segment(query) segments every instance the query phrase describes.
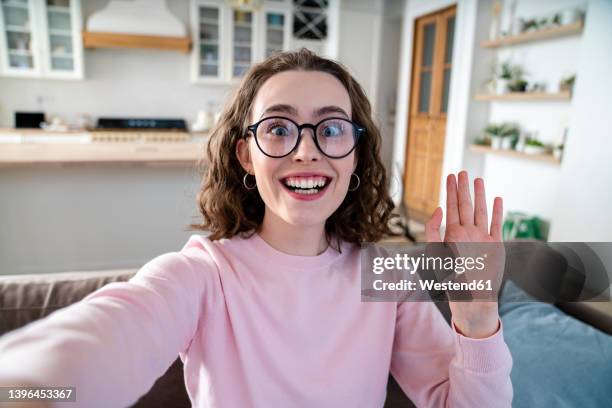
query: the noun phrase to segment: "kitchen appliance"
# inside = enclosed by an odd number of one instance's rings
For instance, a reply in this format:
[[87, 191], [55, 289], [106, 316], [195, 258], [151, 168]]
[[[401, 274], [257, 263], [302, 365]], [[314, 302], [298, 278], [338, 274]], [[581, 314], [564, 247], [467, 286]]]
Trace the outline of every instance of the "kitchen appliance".
[[14, 118], [15, 124], [15, 128], [40, 128], [40, 124], [45, 121], [45, 116], [43, 112], [22, 112], [16, 111]]
[[184, 119], [167, 118], [118, 118], [102, 117], [97, 120], [97, 124], [95, 128], [91, 130], [92, 141], [99, 142], [138, 142], [136, 141], [151, 142], [172, 141], [179, 142], [188, 141], [191, 137], [187, 130], [187, 126]]

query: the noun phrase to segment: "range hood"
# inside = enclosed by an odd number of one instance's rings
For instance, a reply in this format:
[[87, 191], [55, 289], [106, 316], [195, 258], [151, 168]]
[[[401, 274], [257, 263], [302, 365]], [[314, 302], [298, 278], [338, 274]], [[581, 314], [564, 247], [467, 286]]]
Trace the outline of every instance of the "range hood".
[[110, 0], [106, 6], [101, 10], [92, 14], [87, 20], [86, 29], [83, 34], [83, 40], [85, 48], [153, 48], [189, 52], [191, 40], [183, 23], [167, 9], [166, 0]]

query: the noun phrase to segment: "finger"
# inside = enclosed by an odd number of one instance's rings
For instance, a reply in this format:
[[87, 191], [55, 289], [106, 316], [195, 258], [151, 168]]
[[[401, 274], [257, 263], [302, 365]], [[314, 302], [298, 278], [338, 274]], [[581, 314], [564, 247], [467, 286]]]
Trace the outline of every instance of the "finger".
[[440, 228], [443, 214], [441, 208], [437, 207], [433, 213], [431, 217], [425, 226], [426, 238], [427, 242], [441, 242]]
[[474, 216], [475, 224], [478, 228], [480, 230], [486, 234], [488, 230], [488, 217], [485, 191], [484, 182], [482, 178], [476, 178], [474, 181], [474, 205], [475, 207], [474, 212]]
[[503, 201], [501, 197], [496, 197], [494, 200], [490, 233], [491, 236], [497, 241], [502, 241], [502, 230], [503, 208]]
[[457, 186], [454, 174], [449, 174], [447, 178], [447, 182], [446, 215], [446, 225], [459, 224], [460, 222], [457, 199]]
[[474, 212], [471, 199], [469, 187], [469, 180], [468, 175], [466, 171], [461, 171], [458, 176], [458, 202], [460, 221], [461, 225], [474, 225]]

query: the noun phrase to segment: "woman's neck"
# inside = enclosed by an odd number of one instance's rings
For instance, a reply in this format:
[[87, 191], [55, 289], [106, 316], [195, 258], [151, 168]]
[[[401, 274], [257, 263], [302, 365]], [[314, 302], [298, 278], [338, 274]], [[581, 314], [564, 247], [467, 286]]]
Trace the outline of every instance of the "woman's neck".
[[301, 256], [315, 256], [321, 254], [327, 249], [328, 245], [325, 233], [325, 225], [323, 224], [296, 227], [298, 226], [291, 225], [275, 215], [271, 215], [270, 211], [266, 211], [264, 217], [260, 230], [258, 232], [261, 238], [274, 248], [279, 251], [287, 254]]

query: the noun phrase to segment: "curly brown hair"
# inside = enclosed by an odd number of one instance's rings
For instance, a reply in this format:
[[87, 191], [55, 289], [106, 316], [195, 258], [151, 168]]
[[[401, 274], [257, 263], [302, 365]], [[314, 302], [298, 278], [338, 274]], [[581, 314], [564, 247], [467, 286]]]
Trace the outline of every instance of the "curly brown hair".
[[243, 78], [236, 92], [226, 105], [209, 137], [205, 158], [200, 163], [203, 175], [201, 189], [198, 194], [197, 200], [203, 220], [200, 224], [190, 224], [191, 229], [210, 231], [209, 239], [230, 238], [238, 234], [248, 237], [257, 231], [263, 221], [265, 205], [256, 189], [249, 190], [244, 187], [243, 178], [245, 173], [236, 156], [236, 143], [245, 134], [250, 116], [250, 106], [262, 84], [275, 74], [290, 70], [319, 71], [331, 74], [341, 82], [348, 92], [352, 108], [352, 120], [365, 128], [366, 132], [357, 145], [357, 166], [355, 170], [361, 181], [359, 189], [348, 192], [342, 203], [326, 221], [325, 226], [328, 244], [331, 236], [337, 236], [337, 249], [341, 240], [359, 244], [363, 242], [377, 242], [388, 230], [388, 222], [394, 206], [388, 192], [386, 171], [380, 159], [381, 133], [372, 118], [371, 106], [362, 88], [345, 67], [334, 61], [321, 57], [302, 47], [299, 51], [274, 54], [264, 61], [251, 67]]

